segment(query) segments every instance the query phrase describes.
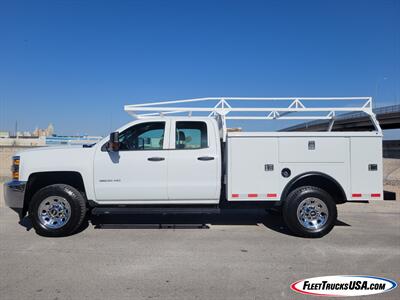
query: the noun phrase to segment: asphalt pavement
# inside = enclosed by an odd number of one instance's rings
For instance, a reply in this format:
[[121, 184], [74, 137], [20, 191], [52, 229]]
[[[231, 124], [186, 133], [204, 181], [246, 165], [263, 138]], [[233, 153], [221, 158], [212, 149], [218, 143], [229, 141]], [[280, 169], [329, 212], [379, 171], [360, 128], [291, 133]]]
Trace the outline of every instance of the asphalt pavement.
[[[330, 234], [320, 239], [306, 239], [292, 236], [283, 224], [280, 216], [266, 213], [262, 210], [229, 212], [218, 215], [141, 215], [98, 217], [86, 224], [78, 234], [64, 238], [46, 238], [37, 236], [26, 218], [19, 224], [17, 215], [7, 207], [0, 208], [0, 300], [17, 299], [194, 299], [306, 299], [310, 297], [292, 292], [290, 284], [300, 279], [317, 276], [345, 274], [382, 276], [400, 282], [400, 201], [381, 201], [368, 204], [349, 203], [339, 207], [339, 222]], [[376, 296], [368, 296], [364, 299], [400, 299], [400, 287], [393, 291]]]

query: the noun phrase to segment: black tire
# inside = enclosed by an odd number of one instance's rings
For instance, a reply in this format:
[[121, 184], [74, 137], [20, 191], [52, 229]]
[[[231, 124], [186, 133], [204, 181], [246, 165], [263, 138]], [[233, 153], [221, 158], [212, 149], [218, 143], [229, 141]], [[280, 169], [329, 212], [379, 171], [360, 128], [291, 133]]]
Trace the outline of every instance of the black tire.
[[[57, 237], [67, 236], [73, 234], [81, 225], [84, 219], [87, 210], [86, 205], [86, 200], [78, 190], [71, 186], [64, 184], [54, 184], [45, 187], [36, 192], [30, 201], [29, 210], [29, 216], [36, 233], [42, 236]], [[50, 228], [46, 226], [40, 221], [38, 213], [39, 207], [43, 200], [49, 197], [54, 197], [52, 196], [64, 198], [70, 205], [70, 216], [67, 222], [60, 228]]]
[[[295, 234], [302, 237], [313, 238], [319, 238], [330, 232], [334, 226], [337, 219], [337, 211], [336, 204], [330, 194], [320, 188], [311, 186], [298, 187], [290, 193], [285, 200], [283, 206], [283, 218], [288, 228]], [[298, 213], [297, 212], [300, 205], [307, 198], [309, 199], [316, 198], [324, 203], [328, 212], [325, 223], [316, 229], [303, 226], [298, 217]]]

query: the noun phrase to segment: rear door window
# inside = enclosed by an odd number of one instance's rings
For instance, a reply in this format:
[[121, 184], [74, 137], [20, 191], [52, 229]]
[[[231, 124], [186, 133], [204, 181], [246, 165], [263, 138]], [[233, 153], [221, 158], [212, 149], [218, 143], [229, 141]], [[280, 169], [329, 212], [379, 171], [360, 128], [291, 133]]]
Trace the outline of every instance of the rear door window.
[[208, 147], [207, 129], [207, 125], [205, 122], [197, 121], [177, 121], [176, 124], [176, 149], [199, 149]]

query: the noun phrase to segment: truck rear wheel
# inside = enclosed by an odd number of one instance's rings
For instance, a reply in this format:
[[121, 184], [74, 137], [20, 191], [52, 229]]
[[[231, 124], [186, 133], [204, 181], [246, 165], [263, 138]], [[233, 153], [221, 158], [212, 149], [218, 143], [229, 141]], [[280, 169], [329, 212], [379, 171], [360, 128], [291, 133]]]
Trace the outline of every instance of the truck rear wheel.
[[283, 216], [286, 224], [291, 231], [297, 235], [310, 238], [318, 238], [324, 236], [332, 230], [337, 219], [337, 213], [336, 204], [332, 197], [325, 190], [311, 186], [304, 186], [293, 190], [288, 196], [283, 205]]
[[86, 201], [80, 192], [71, 186], [63, 184], [55, 184], [44, 187], [34, 194], [30, 203], [29, 210], [29, 216], [36, 231], [39, 235], [55, 237], [66, 236], [74, 233], [83, 222], [86, 212]]

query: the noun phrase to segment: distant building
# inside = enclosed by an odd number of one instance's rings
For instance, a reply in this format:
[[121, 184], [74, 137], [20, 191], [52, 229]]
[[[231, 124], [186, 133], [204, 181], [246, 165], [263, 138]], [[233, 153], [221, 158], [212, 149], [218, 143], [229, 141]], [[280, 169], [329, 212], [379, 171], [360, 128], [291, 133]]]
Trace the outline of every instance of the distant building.
[[9, 138], [10, 135], [9, 132], [5, 131], [0, 131], [0, 138]]
[[79, 135], [75, 136], [59, 136], [54, 133], [55, 132], [53, 124], [50, 123], [46, 129], [41, 129], [37, 127], [35, 129], [32, 133], [28, 131], [19, 131], [12, 137], [9, 132], [5, 131], [0, 131], [0, 147], [5, 146], [41, 146], [64, 145], [76, 145], [93, 144], [97, 142], [103, 138], [100, 136]]
[[49, 137], [53, 135], [54, 135], [54, 126], [50, 123], [46, 129], [41, 129], [37, 127], [35, 129], [32, 134], [32, 135], [37, 137], [42, 136]]
[[32, 137], [32, 134], [28, 131], [20, 132], [19, 130], [17, 133], [17, 137]]
[[46, 131], [46, 136], [52, 136], [54, 133], [54, 127], [52, 123], [50, 123], [47, 128]]

